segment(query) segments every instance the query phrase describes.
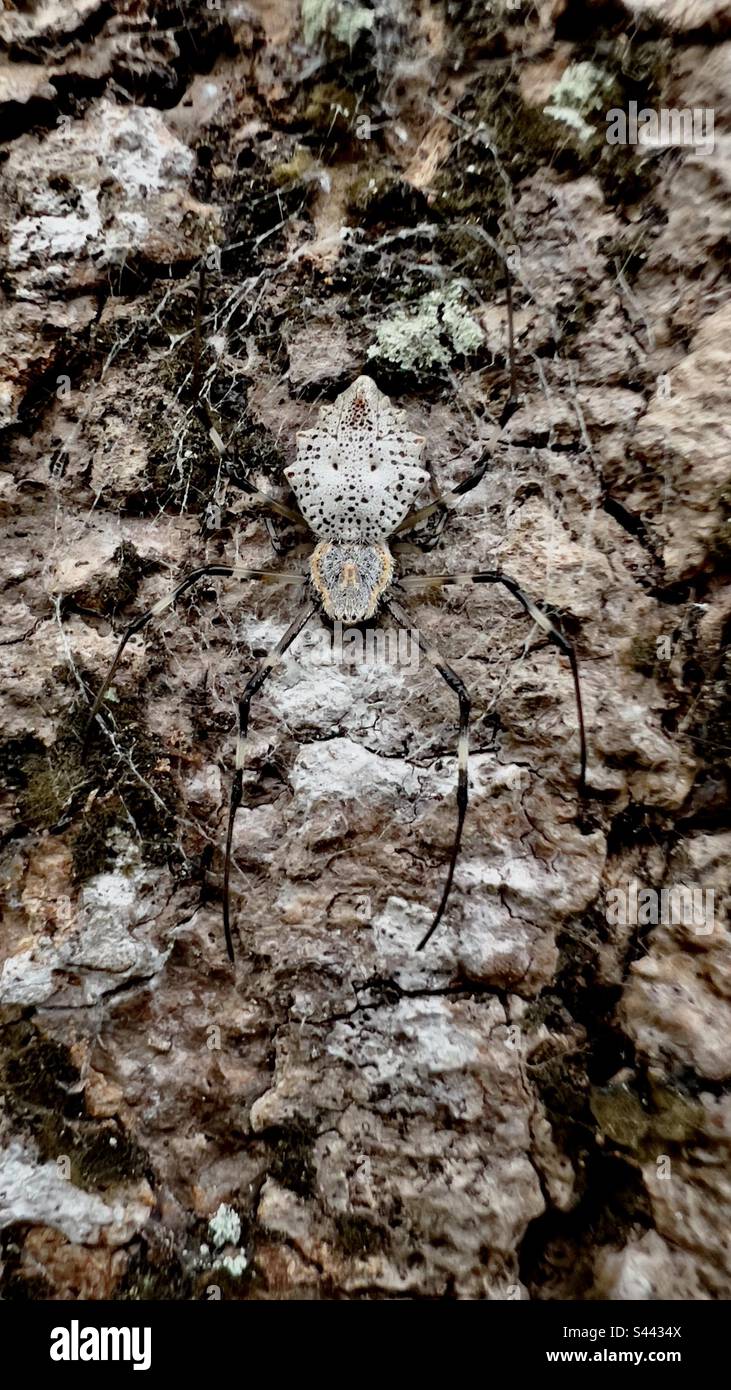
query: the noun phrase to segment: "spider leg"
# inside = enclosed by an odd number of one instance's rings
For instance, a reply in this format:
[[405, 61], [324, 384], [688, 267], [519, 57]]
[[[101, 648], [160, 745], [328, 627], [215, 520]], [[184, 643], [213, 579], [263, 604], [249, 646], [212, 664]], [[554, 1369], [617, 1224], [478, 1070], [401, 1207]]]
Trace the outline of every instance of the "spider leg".
[[395, 530], [394, 535], [410, 530], [418, 526], [440, 509], [446, 512], [451, 511], [459, 505], [464, 495], [478, 485], [487, 470], [490, 460], [490, 456], [487, 452], [483, 457], [475, 470], [453, 489], [447, 492], [431, 503], [408, 514]]
[[235, 818], [242, 799], [244, 756], [251, 700], [263, 685], [293, 641], [316, 611], [317, 605], [308, 599], [303, 606], [278, 643], [261, 662], [247, 683], [238, 707], [238, 731], [234, 777], [232, 781], [229, 808], [224, 867], [223, 900], [223, 921], [227, 953], [231, 962], [234, 963], [234, 953], [230, 919], [230, 876], [232, 843]]
[[[439, 652], [418, 632], [418, 638], [420, 647], [427, 659], [436, 669], [458, 698], [460, 715], [458, 749], [457, 822], [447, 875], [441, 899], [434, 918], [429, 928], [418, 944], [417, 951], [423, 949], [439, 925], [447, 905], [459, 853], [468, 801], [468, 762], [470, 697], [461, 679], [443, 660]], [[387, 609], [401, 626], [408, 628], [411, 624], [408, 612], [392, 599], [386, 604]]]
[[[408, 514], [392, 534], [397, 535], [420, 525], [438, 510], [448, 513], [459, 505], [464, 495], [478, 485], [487, 470], [490, 460], [490, 453], [485, 453], [472, 473], [453, 489], [447, 492], [431, 503]], [[499, 426], [501, 431], [518, 408], [517, 379], [514, 334], [514, 320], [512, 282], [507, 260], [498, 247], [493, 244], [493, 248], [502, 260], [505, 276], [507, 315], [509, 382], [509, 393], [499, 416]]]
[[555, 625], [544, 611], [537, 606], [512, 578], [498, 571], [488, 571], [475, 573], [447, 574], [432, 576], [406, 576], [399, 581], [401, 586], [409, 592], [417, 591], [422, 588], [453, 586], [464, 587], [470, 584], [494, 583], [504, 586], [521, 604], [524, 609], [546, 634], [550, 641], [560, 648], [568, 658], [572, 671], [577, 711], [580, 742], [580, 771], [578, 784], [579, 794], [583, 797], [586, 792], [587, 749], [581, 690], [576, 654], [573, 645]]
[[[256, 487], [246, 477], [242, 477], [236, 481], [253, 504], [265, 508], [283, 517], [294, 524], [309, 530], [306, 522], [299, 511], [286, 505], [264, 491]], [[222, 459], [227, 455], [227, 449], [213, 418], [210, 408], [205, 400], [199, 398], [198, 405], [208, 430], [209, 438]]]
[[241, 478], [237, 483], [247, 495], [253, 504], [266, 508], [302, 528], [309, 530], [306, 522], [299, 511], [289, 507], [252, 484], [245, 478]]
[[[192, 378], [192, 388], [196, 406], [211, 441], [221, 458], [226, 456], [227, 448], [222, 438], [211, 406], [203, 393], [201, 367], [201, 341], [202, 319], [206, 288], [205, 284], [206, 272], [205, 262], [201, 261], [199, 268], [199, 276], [196, 306]], [[254, 504], [264, 507], [307, 529], [307, 524], [299, 511], [287, 506], [252, 484], [244, 478], [239, 484]]]
[[137, 618], [125, 629], [116, 651], [114, 658], [95, 700], [85, 728], [83, 750], [86, 751], [94, 721], [98, 714], [127, 644], [133, 635], [142, 630], [152, 618], [158, 616], [174, 604], [177, 599], [200, 579], [206, 576], [223, 576], [244, 579], [256, 579], [269, 584], [305, 584], [305, 576], [247, 569], [239, 566], [216, 564], [207, 564], [196, 569], [187, 575], [172, 591]]
[[265, 516], [264, 523], [267, 530], [272, 548], [276, 555], [281, 555], [286, 553], [287, 547], [283, 544], [272, 517]]

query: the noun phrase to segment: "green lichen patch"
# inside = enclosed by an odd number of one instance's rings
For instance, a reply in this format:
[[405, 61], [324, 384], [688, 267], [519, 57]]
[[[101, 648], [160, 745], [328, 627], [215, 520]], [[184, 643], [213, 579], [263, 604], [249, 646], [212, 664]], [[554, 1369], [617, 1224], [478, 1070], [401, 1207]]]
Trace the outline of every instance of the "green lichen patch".
[[445, 370], [458, 360], [474, 356], [481, 349], [484, 339], [483, 330], [469, 311], [460, 286], [453, 282], [444, 288], [432, 291], [410, 308], [396, 308], [376, 330], [376, 341], [368, 351], [368, 357], [406, 374], [433, 373]]
[[603, 113], [621, 97], [619, 85], [612, 73], [602, 66], [589, 60], [569, 64], [553, 89], [548, 102], [543, 108], [544, 114], [565, 125], [583, 142], [589, 143], [604, 137], [606, 128], [603, 122]]
[[378, 18], [374, 8], [363, 5], [356, 0], [301, 0], [301, 17], [304, 42], [310, 48], [323, 42], [352, 51], [361, 40], [372, 34]]

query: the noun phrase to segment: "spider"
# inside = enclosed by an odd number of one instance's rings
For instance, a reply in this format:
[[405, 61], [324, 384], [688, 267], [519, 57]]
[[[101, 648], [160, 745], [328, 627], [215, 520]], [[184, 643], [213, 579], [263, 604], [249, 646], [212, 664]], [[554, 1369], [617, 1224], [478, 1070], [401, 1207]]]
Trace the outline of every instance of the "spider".
[[[331, 404], [321, 408], [317, 425], [298, 434], [296, 460], [284, 471], [299, 506], [296, 510], [245, 482], [244, 487], [253, 502], [311, 531], [316, 540], [306, 573], [274, 572], [215, 563], [205, 564], [185, 576], [172, 591], [135, 620], [124, 630], [112, 664], [92, 706], [88, 731], [97, 717], [128, 641], [203, 577], [224, 576], [294, 587], [301, 598], [292, 621], [282, 637], [250, 677], [238, 705], [238, 738], [229, 805], [223, 880], [223, 923], [227, 955], [234, 962], [230, 904], [230, 878], [234, 822], [242, 797], [243, 773], [251, 702], [310, 619], [319, 611], [346, 626], [372, 621], [385, 611], [400, 627], [412, 626], [403, 601], [409, 593], [449, 586], [496, 584], [506, 588], [547, 636], [568, 657], [573, 677], [580, 743], [579, 792], [584, 795], [587, 757], [581, 693], [575, 649], [565, 636], [512, 578], [500, 571], [412, 576], [399, 574], [388, 541], [420, 526], [436, 512], [445, 517], [483, 479], [489, 460], [486, 456], [457, 487], [416, 510], [411, 508], [430, 476], [420, 465], [425, 439], [406, 428], [404, 412], [394, 408], [372, 379], [363, 374]], [[468, 800], [468, 742], [470, 697], [460, 677], [419, 631], [419, 648], [458, 698], [459, 717], [456, 827], [443, 891], [434, 918], [415, 949], [422, 951], [436, 930], [446, 910], [460, 848]], [[507, 419], [510, 403], [502, 412], [501, 423]]]

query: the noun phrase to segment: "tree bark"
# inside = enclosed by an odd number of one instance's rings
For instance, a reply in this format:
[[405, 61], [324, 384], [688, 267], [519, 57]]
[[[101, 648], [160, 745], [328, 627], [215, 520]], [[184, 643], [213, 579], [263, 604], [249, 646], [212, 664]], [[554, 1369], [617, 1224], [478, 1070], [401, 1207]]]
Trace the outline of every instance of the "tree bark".
[[[257, 1298], [729, 1298], [731, 979], [723, 897], [728, 890], [729, 310], [724, 244], [728, 235], [731, 45], [720, 2], [587, 9], [569, 0], [533, 5], [339, 0], [215, 5], [52, 0], [0, 17], [3, 473], [2, 846], [0, 1201], [4, 1297]], [[450, 906], [425, 951], [414, 951], [440, 900], [455, 823], [457, 700], [430, 665], [403, 646], [399, 659], [333, 658], [326, 624], [317, 619], [254, 701], [232, 852], [236, 970], [226, 961], [221, 924], [223, 858], [238, 701], [249, 676], [295, 615], [292, 592], [240, 580], [204, 579], [130, 641], [85, 754], [82, 728], [124, 628], [203, 563], [305, 571], [312, 543], [281, 517], [268, 528], [245, 483], [290, 501], [284, 476], [300, 431], [360, 373], [370, 374], [426, 442], [433, 497], [457, 485], [489, 454], [487, 475], [440, 527], [430, 522], [396, 558], [402, 575], [501, 569], [549, 610], [578, 653], [589, 743], [588, 796], [578, 797], [579, 743], [570, 665], [508, 593], [491, 585], [409, 598], [412, 621], [463, 681], [473, 701], [469, 810]], [[640, 110], [702, 113], [676, 144], [608, 143], [609, 112], [629, 115]], [[510, 384], [506, 258], [514, 308], [516, 407], [501, 427]]]

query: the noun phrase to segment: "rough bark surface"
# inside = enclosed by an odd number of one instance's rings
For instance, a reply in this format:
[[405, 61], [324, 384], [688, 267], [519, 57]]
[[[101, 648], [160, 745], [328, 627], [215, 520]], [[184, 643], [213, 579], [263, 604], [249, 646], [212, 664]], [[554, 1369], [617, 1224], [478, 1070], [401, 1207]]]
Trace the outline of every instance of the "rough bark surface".
[[[315, 0], [219, 4], [42, 0], [0, 16], [2, 544], [2, 844], [0, 1209], [4, 1297], [257, 1298], [730, 1298], [731, 958], [722, 904], [728, 881], [729, 418], [731, 319], [725, 257], [729, 226], [731, 21], [720, 2], [606, 5]], [[440, 897], [454, 824], [456, 700], [427, 664], [324, 664], [317, 622], [255, 704], [234, 848], [235, 974], [223, 954], [220, 894], [236, 705], [250, 672], [288, 624], [288, 594], [234, 581], [204, 582], [130, 643], [85, 760], [80, 731], [123, 627], [205, 560], [304, 569], [309, 546], [285, 523], [279, 559], [241, 484], [247, 478], [283, 498], [297, 433], [361, 371], [371, 373], [427, 441], [435, 494], [463, 479], [488, 448], [491, 468], [427, 553], [413, 547], [398, 563], [418, 573], [501, 567], [553, 611], [579, 650], [589, 737], [589, 797], [577, 804], [578, 741], [569, 668], [507, 595], [489, 588], [411, 602], [415, 620], [473, 693], [471, 804], [449, 912], [427, 951], [413, 953]], [[605, 143], [605, 111], [640, 105], [714, 108], [715, 148], [654, 149]], [[716, 894], [713, 924], [619, 920], [608, 906], [631, 881], [646, 891], [688, 885]], [[509, 256], [514, 287], [519, 406], [502, 432], [498, 422], [508, 389], [505, 277], [496, 247]], [[227, 452], [218, 453], [195, 400], [196, 312], [204, 261], [199, 381]]]

